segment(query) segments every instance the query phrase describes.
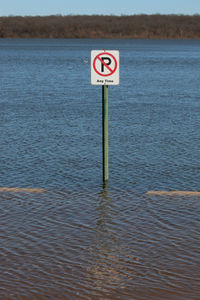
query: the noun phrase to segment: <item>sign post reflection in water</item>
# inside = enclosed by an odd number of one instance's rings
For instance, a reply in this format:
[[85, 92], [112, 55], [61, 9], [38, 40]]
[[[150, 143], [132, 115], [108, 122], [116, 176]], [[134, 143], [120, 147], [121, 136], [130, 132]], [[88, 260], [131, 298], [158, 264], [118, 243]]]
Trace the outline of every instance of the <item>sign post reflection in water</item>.
[[109, 177], [108, 160], [108, 85], [119, 85], [119, 51], [115, 50], [91, 50], [91, 85], [102, 85], [102, 138], [103, 170], [103, 181], [105, 185], [108, 181]]

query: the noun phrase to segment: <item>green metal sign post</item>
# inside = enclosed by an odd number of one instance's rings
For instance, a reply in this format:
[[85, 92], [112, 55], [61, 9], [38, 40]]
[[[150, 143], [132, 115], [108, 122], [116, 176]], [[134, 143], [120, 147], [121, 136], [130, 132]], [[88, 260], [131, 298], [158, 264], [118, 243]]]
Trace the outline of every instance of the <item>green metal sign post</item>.
[[108, 142], [108, 87], [107, 85], [103, 85], [102, 88], [102, 145], [103, 163], [103, 183], [108, 183], [109, 176], [108, 157], [108, 147], [109, 149]]
[[119, 51], [115, 50], [91, 50], [91, 85], [102, 85], [102, 154], [103, 160], [102, 158], [103, 166], [103, 181], [104, 185], [107, 185], [109, 177], [108, 156], [108, 98], [108, 85], [119, 85]]

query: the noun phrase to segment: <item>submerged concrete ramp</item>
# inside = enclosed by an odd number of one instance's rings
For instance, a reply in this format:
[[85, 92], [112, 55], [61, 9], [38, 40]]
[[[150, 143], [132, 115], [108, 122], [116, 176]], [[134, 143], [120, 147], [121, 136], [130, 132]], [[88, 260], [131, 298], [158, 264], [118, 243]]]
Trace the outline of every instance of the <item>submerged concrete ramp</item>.
[[19, 192], [28, 193], [43, 193], [47, 191], [41, 188], [23, 188], [11, 187], [13, 188], [7, 187], [0, 187], [0, 192], [16, 192], [14, 193], [18, 192], [21, 193]]
[[174, 196], [199, 196], [200, 198], [200, 192], [196, 191], [149, 191], [145, 194], [148, 195], [159, 195]]

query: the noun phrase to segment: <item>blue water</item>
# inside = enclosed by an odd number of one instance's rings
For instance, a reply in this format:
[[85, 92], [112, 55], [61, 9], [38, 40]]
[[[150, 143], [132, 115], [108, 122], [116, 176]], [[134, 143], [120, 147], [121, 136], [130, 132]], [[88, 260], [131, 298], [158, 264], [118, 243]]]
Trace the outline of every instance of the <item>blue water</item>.
[[102, 179], [101, 171], [101, 87], [90, 86], [90, 50], [103, 48], [120, 49], [120, 85], [109, 89], [109, 148], [110, 186], [142, 192], [152, 189], [175, 189], [198, 190], [200, 180], [199, 163], [200, 159], [199, 144], [200, 137], [199, 124], [199, 106], [200, 57], [199, 50], [200, 42], [188, 41], [80, 40], [0, 40], [1, 85], [0, 104], [1, 135], [0, 139], [1, 149], [1, 171], [0, 178], [2, 186], [35, 186], [53, 188], [85, 189], [99, 187]]
[[[24, 192], [0, 192], [0, 252], [1, 262], [0, 296], [6, 299], [80, 299], [199, 299], [199, 272], [200, 268], [199, 251], [199, 197], [145, 196], [149, 190], [163, 190], [200, 191], [200, 93], [199, 89], [200, 75], [200, 41], [124, 40], [79, 40], [1, 39], [0, 47], [0, 187], [15, 188], [44, 188], [47, 192], [43, 194], [35, 194]], [[106, 191], [102, 189], [102, 110], [101, 87], [90, 85], [90, 51], [97, 49], [120, 50], [120, 86], [109, 86], [109, 185]]]

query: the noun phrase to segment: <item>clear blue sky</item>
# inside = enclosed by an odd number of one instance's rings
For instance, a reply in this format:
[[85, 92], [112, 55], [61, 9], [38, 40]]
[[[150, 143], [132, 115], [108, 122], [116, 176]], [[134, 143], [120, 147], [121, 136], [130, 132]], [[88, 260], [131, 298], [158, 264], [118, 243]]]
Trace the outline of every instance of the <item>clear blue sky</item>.
[[163, 14], [193, 14], [200, 13], [200, 0], [120, 0], [76, 0], [0, 0], [0, 16], [17, 15], [41, 15], [60, 14], [64, 15], [73, 14], [112, 14], [116, 15], [127, 14], [139, 14], [143, 13], [148, 14], [158, 13]]

